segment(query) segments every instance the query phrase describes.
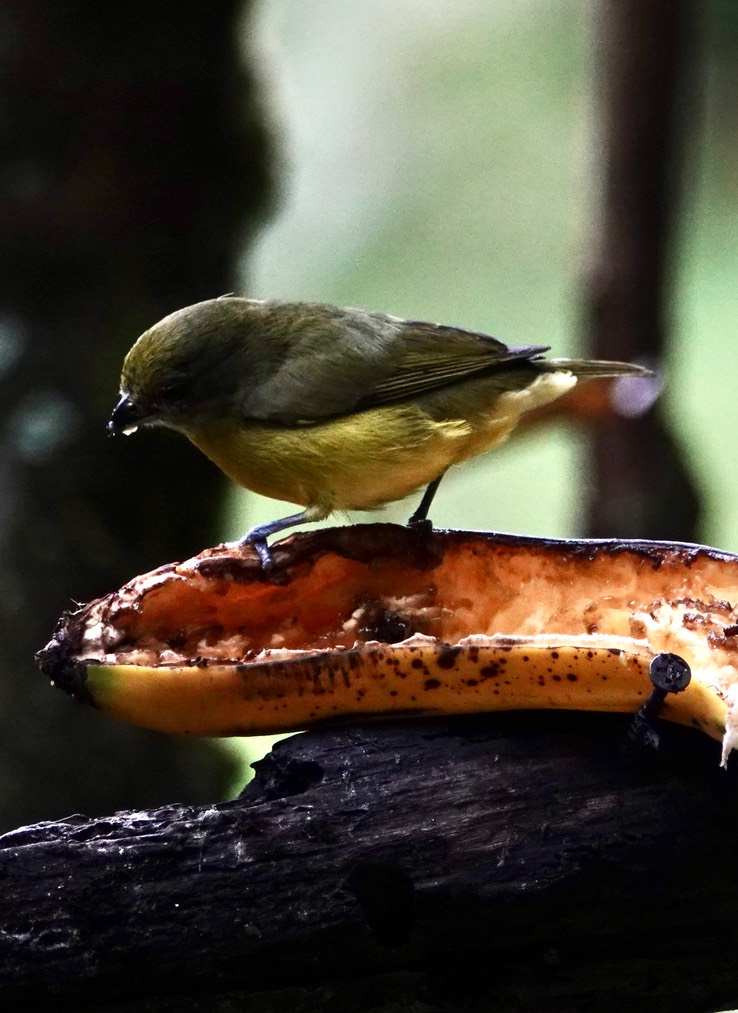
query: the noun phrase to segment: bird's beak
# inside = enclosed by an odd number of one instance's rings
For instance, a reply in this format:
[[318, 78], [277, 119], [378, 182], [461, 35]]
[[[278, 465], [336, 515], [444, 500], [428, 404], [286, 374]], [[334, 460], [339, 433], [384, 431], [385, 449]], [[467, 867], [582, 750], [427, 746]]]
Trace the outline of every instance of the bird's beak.
[[129, 435], [135, 432], [139, 425], [146, 421], [146, 413], [133, 402], [128, 395], [123, 394], [115, 407], [107, 425], [108, 435]]

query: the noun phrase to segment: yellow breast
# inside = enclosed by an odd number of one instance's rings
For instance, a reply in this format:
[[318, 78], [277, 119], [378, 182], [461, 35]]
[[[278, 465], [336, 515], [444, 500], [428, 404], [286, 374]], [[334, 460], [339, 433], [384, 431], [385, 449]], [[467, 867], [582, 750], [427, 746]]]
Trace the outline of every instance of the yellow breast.
[[190, 427], [184, 432], [194, 444], [237, 484], [266, 496], [324, 510], [369, 509], [405, 497], [435, 479], [452, 465], [493, 448], [506, 439], [523, 413], [558, 396], [576, 381], [568, 373], [565, 380], [551, 383], [563, 374], [548, 374], [525, 390], [499, 395], [493, 404], [474, 406], [466, 417], [434, 419], [418, 405], [389, 405], [311, 425], [289, 427], [276, 425], [242, 424], [225, 420]]

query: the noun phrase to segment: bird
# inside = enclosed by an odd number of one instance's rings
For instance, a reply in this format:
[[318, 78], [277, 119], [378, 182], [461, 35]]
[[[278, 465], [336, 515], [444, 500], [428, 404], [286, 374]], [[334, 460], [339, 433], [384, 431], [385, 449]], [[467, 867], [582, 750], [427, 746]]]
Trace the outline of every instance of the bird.
[[447, 325], [406, 319], [364, 309], [308, 302], [251, 299], [230, 295], [196, 303], [173, 312], [145, 331], [135, 342], [123, 361], [119, 398], [107, 427], [111, 435], [134, 433], [141, 426], [161, 425], [182, 433], [236, 484], [269, 497], [301, 505], [302, 511], [253, 527], [236, 544], [254, 546], [265, 570], [272, 565], [268, 536], [303, 523], [325, 519], [335, 511], [377, 508], [426, 488], [409, 524], [427, 523], [429, 508], [442, 477], [450, 467], [499, 446], [510, 435], [525, 414], [558, 398], [583, 378], [654, 375], [642, 365], [618, 362], [546, 357], [550, 345], [510, 346], [486, 334]]

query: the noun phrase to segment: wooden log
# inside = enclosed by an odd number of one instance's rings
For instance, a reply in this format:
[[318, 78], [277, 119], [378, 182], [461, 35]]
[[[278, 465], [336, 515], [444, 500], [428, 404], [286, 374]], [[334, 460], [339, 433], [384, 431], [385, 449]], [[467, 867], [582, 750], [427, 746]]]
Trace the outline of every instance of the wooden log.
[[628, 722], [621, 716], [520, 713], [468, 719], [434, 719], [316, 730], [281, 741], [257, 766], [256, 778], [235, 801], [199, 808], [176, 806], [91, 820], [81, 816], [20, 829], [0, 837], [0, 860], [4, 901], [0, 923], [0, 1000], [6, 1009], [50, 1000], [55, 1008], [381, 1011], [415, 1003], [418, 1010], [620, 1010], [629, 1002], [654, 1010], [707, 1010], [733, 1005], [738, 992], [734, 953], [738, 884], [732, 870], [737, 813], [735, 768], [720, 770], [718, 745], [688, 729], [663, 726], [661, 751], [627, 756], [622, 749]]

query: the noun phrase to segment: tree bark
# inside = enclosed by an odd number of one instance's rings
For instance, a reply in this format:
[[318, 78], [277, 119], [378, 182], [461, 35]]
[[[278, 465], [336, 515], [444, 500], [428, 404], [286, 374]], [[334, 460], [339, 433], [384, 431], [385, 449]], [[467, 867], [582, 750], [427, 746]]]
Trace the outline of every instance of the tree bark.
[[626, 717], [540, 713], [453, 720], [441, 719], [311, 731], [283, 741], [257, 767], [256, 780], [234, 801], [202, 808], [177, 806], [92, 820], [80, 816], [17, 830], [0, 839], [4, 903], [0, 923], [0, 996], [6, 1009], [44, 1001], [46, 1007], [106, 1010], [323, 1010], [338, 1013], [391, 1009], [537, 1011], [645, 1009], [694, 1013], [732, 1006], [738, 994], [735, 954], [738, 882], [733, 874], [736, 825], [736, 768], [719, 769], [719, 746], [690, 729], [663, 727], [660, 752], [626, 756], [621, 750], [628, 722]]
[[[602, 218], [594, 267], [586, 282], [586, 328], [593, 357], [642, 361], [661, 369], [668, 354], [672, 265], [687, 126], [695, 112], [694, 92], [697, 75], [692, 73], [700, 46], [700, 6], [687, 0], [602, 0], [600, 11], [601, 122], [603, 154]], [[588, 506], [588, 533], [594, 537], [636, 537], [696, 540], [700, 510], [699, 498], [683, 452], [657, 406], [639, 417], [611, 417], [595, 431], [593, 489]]]

